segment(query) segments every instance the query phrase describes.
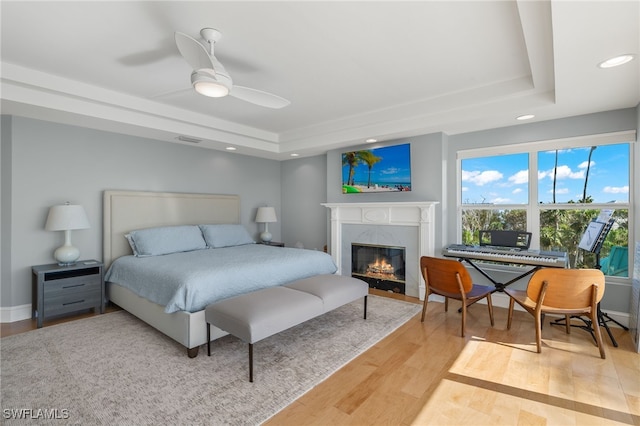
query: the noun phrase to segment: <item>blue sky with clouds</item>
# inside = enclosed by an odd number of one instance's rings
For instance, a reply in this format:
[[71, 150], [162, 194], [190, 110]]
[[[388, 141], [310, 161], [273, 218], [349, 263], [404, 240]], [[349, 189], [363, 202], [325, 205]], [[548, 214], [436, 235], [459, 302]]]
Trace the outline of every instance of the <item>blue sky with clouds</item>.
[[[513, 154], [508, 155], [467, 159], [462, 160], [462, 203], [521, 204], [526, 204], [528, 200], [528, 154]], [[587, 191], [587, 195], [592, 197], [594, 202], [602, 203], [611, 202], [629, 202], [629, 144], [624, 144], [598, 146], [592, 153]], [[590, 147], [566, 149], [558, 151], [558, 164], [556, 176], [556, 203], [564, 203], [581, 199], [585, 182]], [[538, 152], [539, 202], [552, 203], [555, 151]]]
[[[410, 144], [403, 144], [373, 149], [372, 150], [375, 155], [381, 158], [381, 161], [375, 164], [371, 171], [371, 177], [372, 183], [385, 184], [400, 184], [409, 185], [411, 182], [411, 175]], [[367, 164], [360, 164], [356, 167], [354, 177], [356, 184], [366, 184], [369, 177], [369, 170]], [[342, 182], [347, 183], [349, 172], [349, 167], [343, 165], [342, 172]]]

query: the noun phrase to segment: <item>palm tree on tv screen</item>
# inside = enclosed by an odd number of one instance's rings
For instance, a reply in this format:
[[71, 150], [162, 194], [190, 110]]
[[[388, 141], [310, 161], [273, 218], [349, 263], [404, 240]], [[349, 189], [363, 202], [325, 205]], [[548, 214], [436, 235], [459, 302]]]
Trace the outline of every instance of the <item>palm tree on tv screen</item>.
[[370, 149], [365, 151], [359, 151], [358, 154], [360, 161], [368, 165], [368, 180], [367, 187], [370, 188], [371, 186], [371, 172], [374, 165], [382, 160], [384, 158], [376, 156]]
[[348, 165], [349, 167], [349, 172], [347, 181], [345, 185], [354, 185], [355, 168], [358, 164], [360, 160], [357, 152], [347, 152], [343, 154], [343, 166]]

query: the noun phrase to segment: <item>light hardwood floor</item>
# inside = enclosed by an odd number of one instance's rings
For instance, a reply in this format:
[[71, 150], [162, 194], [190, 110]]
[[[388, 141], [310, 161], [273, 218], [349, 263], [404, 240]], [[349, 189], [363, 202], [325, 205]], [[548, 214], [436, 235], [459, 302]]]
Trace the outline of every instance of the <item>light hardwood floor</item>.
[[490, 326], [486, 305], [479, 305], [469, 308], [466, 338], [460, 337], [460, 316], [455, 302], [451, 301], [448, 313], [444, 313], [444, 304], [430, 303], [425, 323], [421, 323], [418, 315], [269, 420], [266, 425], [493, 425], [640, 425], [640, 354], [634, 352], [630, 334], [619, 328], [611, 328], [620, 347], [614, 348], [605, 332], [606, 360], [601, 359], [589, 332], [575, 328], [566, 336], [564, 326], [549, 326], [549, 318], [544, 324], [542, 354], [535, 353], [535, 335], [532, 316], [524, 312], [515, 312], [512, 330], [506, 331], [507, 309], [495, 308], [495, 328]]
[[[444, 304], [430, 303], [425, 323], [421, 323], [419, 314], [397, 330], [266, 422], [266, 426], [283, 425], [572, 425], [640, 425], [640, 354], [634, 352], [630, 334], [617, 327], [611, 328], [620, 347], [614, 348], [604, 332], [606, 359], [602, 360], [591, 337], [586, 331], [575, 329], [567, 336], [563, 327], [549, 325], [549, 318], [544, 324], [542, 354], [535, 353], [535, 339], [532, 316], [516, 311], [511, 331], [506, 330], [507, 309], [495, 308], [495, 327], [490, 327], [486, 305], [477, 305], [469, 308], [466, 338], [459, 337], [460, 323], [456, 302], [452, 301], [448, 313], [444, 313]], [[35, 328], [35, 321], [27, 320], [0, 326], [2, 336], [24, 332]], [[92, 315], [92, 313], [48, 322], [44, 326]], [[419, 304], [417, 299], [401, 296], [395, 297]], [[372, 290], [374, 294], [385, 295], [389, 294]]]

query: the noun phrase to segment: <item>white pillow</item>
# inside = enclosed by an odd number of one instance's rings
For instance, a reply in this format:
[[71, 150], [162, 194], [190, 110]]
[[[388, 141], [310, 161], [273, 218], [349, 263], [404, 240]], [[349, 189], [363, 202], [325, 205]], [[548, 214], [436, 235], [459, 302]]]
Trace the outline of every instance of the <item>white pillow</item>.
[[135, 243], [132, 236], [128, 233], [129, 234], [125, 234], [125, 238], [126, 238], [131, 248], [133, 253], [135, 256], [139, 256], [139, 254], [135, 245]]
[[140, 257], [161, 255], [179, 252], [184, 252], [198, 250], [208, 248], [199, 227], [194, 225], [187, 225], [185, 226], [174, 226], [150, 228], [130, 232], [128, 239], [134, 250], [134, 255]]
[[251, 244], [255, 244], [255, 242], [243, 226], [238, 224], [212, 224], [210, 225], [199, 225], [205, 240], [208, 247], [213, 248], [218, 248]]

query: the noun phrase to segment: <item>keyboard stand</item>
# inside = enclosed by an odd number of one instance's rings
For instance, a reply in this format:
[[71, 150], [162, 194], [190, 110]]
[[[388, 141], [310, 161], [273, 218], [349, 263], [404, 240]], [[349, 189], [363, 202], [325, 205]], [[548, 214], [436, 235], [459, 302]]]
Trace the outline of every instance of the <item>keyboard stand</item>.
[[[606, 323], [611, 321], [615, 323], [626, 331], [630, 330], [629, 328], [615, 320], [601, 310], [599, 302], [597, 308], [598, 325], [604, 327], [611, 340], [614, 347], [618, 347], [618, 343], [613, 336], [611, 331]], [[581, 316], [572, 316], [569, 318], [575, 318], [580, 320], [585, 324], [583, 325], [570, 324], [570, 326], [582, 329], [589, 332], [596, 343], [597, 343], [594, 332], [592, 321]], [[561, 325], [565, 326], [566, 322], [565, 318], [560, 318], [549, 323], [552, 325]]]
[[[512, 279], [505, 283], [501, 283], [496, 281], [488, 274], [473, 262], [473, 260], [468, 258], [459, 258], [458, 261], [465, 261], [490, 281], [496, 287], [495, 291], [504, 292], [504, 288], [513, 283], [533, 273], [541, 268], [541, 266], [536, 266]], [[508, 263], [512, 263], [516, 264], [518, 262], [510, 259]]]
[[[468, 258], [459, 258], [459, 262], [465, 261], [490, 281], [495, 286], [495, 290], [492, 293], [499, 291], [500, 292], [504, 292], [504, 288], [513, 283], [527, 276], [540, 269], [542, 266], [535, 266], [531, 269], [521, 274], [505, 283], [501, 283], [496, 281], [488, 274], [473, 262], [473, 260]], [[509, 263], [518, 263], [511, 260], [510, 259]], [[459, 308], [458, 313], [462, 312], [462, 308]]]

